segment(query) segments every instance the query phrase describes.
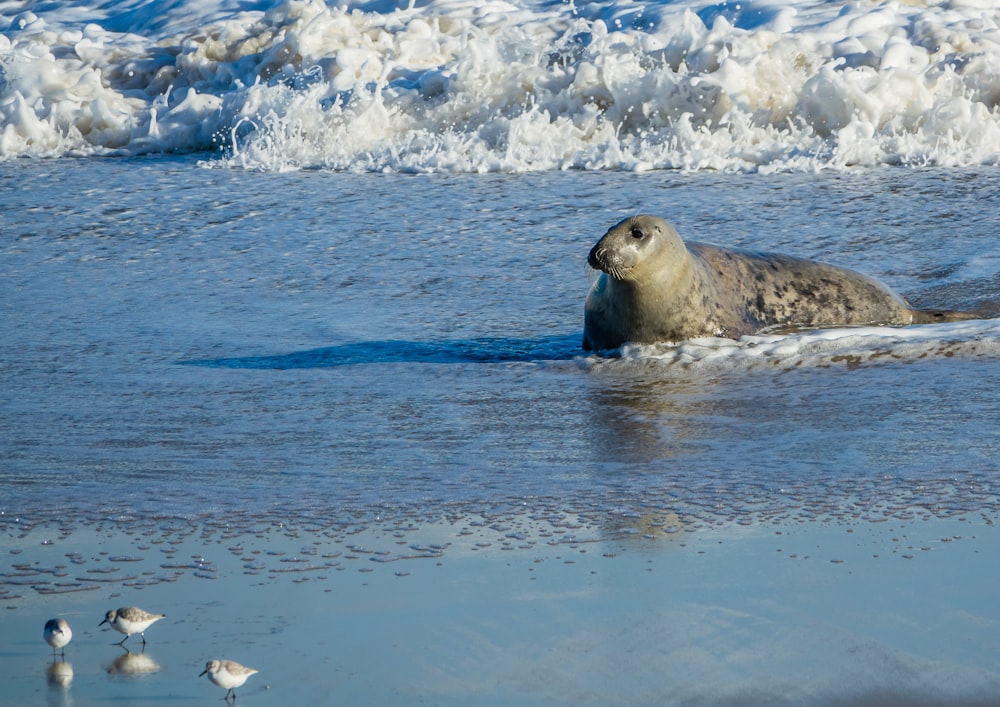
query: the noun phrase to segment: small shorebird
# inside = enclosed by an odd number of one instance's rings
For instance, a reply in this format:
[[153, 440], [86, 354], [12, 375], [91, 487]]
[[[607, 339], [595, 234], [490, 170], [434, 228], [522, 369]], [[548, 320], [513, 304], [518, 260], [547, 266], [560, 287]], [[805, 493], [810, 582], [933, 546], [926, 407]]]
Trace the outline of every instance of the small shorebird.
[[246, 667], [233, 661], [225, 660], [209, 660], [206, 665], [205, 669], [199, 676], [207, 674], [211, 682], [220, 687], [229, 689], [224, 699], [228, 700], [231, 696], [235, 703], [235, 688], [243, 685], [250, 676], [259, 672], [255, 669]]
[[72, 631], [68, 622], [65, 619], [59, 618], [47, 621], [44, 627], [44, 639], [53, 649], [53, 655], [58, 648], [60, 654], [64, 654], [63, 648], [72, 640]]
[[143, 645], [145, 645], [144, 631], [155, 622], [165, 617], [165, 614], [154, 614], [135, 607], [123, 607], [116, 610], [111, 610], [107, 612], [104, 619], [98, 626], [107, 623], [115, 630], [126, 635], [118, 645], [123, 645], [130, 635], [137, 633], [141, 636]]

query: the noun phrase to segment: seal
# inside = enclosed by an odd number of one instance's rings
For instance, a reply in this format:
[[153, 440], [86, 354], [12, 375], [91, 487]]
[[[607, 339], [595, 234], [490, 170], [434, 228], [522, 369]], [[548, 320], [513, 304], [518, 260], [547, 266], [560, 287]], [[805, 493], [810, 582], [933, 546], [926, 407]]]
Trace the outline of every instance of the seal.
[[856, 271], [819, 262], [784, 255], [737, 250], [683, 240], [669, 223], [657, 216], [639, 215], [616, 223], [591, 249], [588, 260], [590, 267], [603, 271], [591, 288], [585, 301], [584, 350], [612, 350], [626, 343], [675, 342], [705, 336], [734, 338], [767, 330], [862, 325], [902, 325], [975, 319], [976, 315], [963, 312], [913, 309], [906, 301], [877, 280]]

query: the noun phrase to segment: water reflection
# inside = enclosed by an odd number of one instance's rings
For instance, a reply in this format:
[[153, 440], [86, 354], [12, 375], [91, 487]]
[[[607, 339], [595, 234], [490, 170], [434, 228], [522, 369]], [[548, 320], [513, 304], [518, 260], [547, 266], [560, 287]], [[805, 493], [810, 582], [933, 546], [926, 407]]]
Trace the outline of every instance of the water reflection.
[[114, 660], [107, 668], [107, 672], [112, 675], [140, 675], [158, 672], [161, 668], [160, 664], [156, 662], [153, 658], [143, 652], [135, 653], [129, 651], [125, 649], [125, 653]]
[[623, 465], [646, 465], [691, 453], [697, 442], [705, 437], [704, 419], [714, 414], [712, 410], [711, 386], [707, 381], [687, 380], [679, 378], [659, 379], [630, 371], [622, 377], [604, 374], [599, 377], [600, 384], [592, 389], [589, 401], [590, 439], [597, 458]]
[[[609, 513], [599, 518], [600, 539], [604, 541], [619, 540], [623, 538], [635, 537], [645, 540], [664, 540], [675, 542], [683, 539], [685, 535], [686, 522], [678, 513], [668, 508], [663, 507], [654, 509], [624, 510], [618, 513]], [[657, 543], [656, 547], [668, 547], [669, 543], [662, 545]]]
[[50, 686], [64, 689], [69, 687], [72, 682], [74, 675], [72, 663], [61, 661], [54, 661], [48, 665], [46, 673], [47, 681]]

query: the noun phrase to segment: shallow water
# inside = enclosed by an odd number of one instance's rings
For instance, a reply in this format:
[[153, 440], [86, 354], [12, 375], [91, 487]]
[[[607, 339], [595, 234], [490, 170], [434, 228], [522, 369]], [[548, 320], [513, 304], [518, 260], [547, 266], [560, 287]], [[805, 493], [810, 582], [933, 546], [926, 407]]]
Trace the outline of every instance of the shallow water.
[[[193, 512], [188, 497], [169, 503], [177, 483], [192, 484], [212, 509], [279, 504], [309, 488], [332, 492], [350, 507], [556, 495], [648, 492], [670, 480], [686, 489], [795, 486], [807, 471], [870, 483], [881, 477], [952, 479], [953, 473], [992, 471], [998, 330], [990, 321], [903, 330], [844, 330], [825, 339], [802, 335], [632, 350], [616, 360], [585, 356], [579, 347], [583, 299], [591, 281], [584, 254], [608, 224], [638, 209], [669, 215], [685, 237], [813, 256], [857, 267], [884, 279], [917, 303], [987, 311], [1000, 299], [992, 213], [981, 206], [997, 185], [995, 173], [900, 172], [838, 176], [729, 178], [706, 175], [577, 174], [472, 178], [303, 174], [255, 175], [198, 169], [191, 160], [6, 163], [6, 188], [3, 304], [10, 327], [2, 348], [8, 396], [3, 422], [6, 473], [26, 497], [42, 504], [53, 478], [68, 480], [67, 491], [116, 484], [101, 500], [107, 509], [140, 509], [148, 496], [177, 513]], [[920, 212], [893, 192], [905, 189], [923, 195]], [[608, 210], [607, 195], [620, 193], [630, 202]], [[979, 212], [962, 208], [979, 198]]]
[[[838, 704], [919, 693], [928, 704], [963, 704], [997, 694], [995, 604], [988, 595], [996, 551], [1000, 330], [989, 320], [904, 330], [864, 329], [629, 349], [614, 359], [586, 356], [579, 346], [588, 249], [611, 223], [639, 210], [665, 215], [688, 238], [821, 258], [877, 275], [918, 304], [995, 312], [999, 296], [995, 171], [892, 170], [810, 175], [628, 174], [443, 175], [257, 174], [204, 168], [193, 158], [5, 162], [0, 165], [0, 304], [7, 327], [0, 348], [0, 459], [5, 493], [1, 506], [4, 701], [202, 700], [217, 689], [196, 677], [209, 657], [231, 658], [259, 668], [239, 702], [306, 701], [331, 693], [347, 702], [519, 703]], [[95, 627], [106, 609], [132, 603], [169, 615], [149, 632], [148, 652], [163, 669], [131, 681], [105, 672], [120, 650]], [[46, 687], [41, 625], [64, 613], [79, 633], [68, 649], [76, 674], [68, 692]]]
[[[84, 592], [5, 599], [3, 659], [5, 703], [87, 704], [110, 700], [139, 705], [219, 699], [221, 691], [198, 676], [208, 658], [225, 656], [261, 670], [238, 692], [240, 704], [276, 704], [334, 699], [348, 704], [478, 704], [959, 705], [992, 704], [1000, 683], [995, 667], [995, 525], [980, 518], [850, 523], [725, 524], [691, 533], [607, 539], [592, 526], [566, 519], [561, 531], [546, 518], [456, 516], [448, 524], [396, 523], [395, 530], [323, 531], [264, 523], [252, 533], [159, 521], [138, 534], [115, 526], [79, 529], [58, 540], [36, 531], [22, 536], [21, 574], [43, 583], [49, 569], [108, 580], [115, 573], [139, 577]], [[135, 603], [168, 615], [148, 630], [145, 649], [133, 635], [123, 648], [115, 645], [121, 635], [96, 627], [105, 609]], [[72, 623], [76, 635], [55, 669], [40, 635], [44, 617], [57, 611]], [[387, 561], [416, 538], [438, 538], [444, 555]], [[72, 667], [69, 684], [50, 676]]]

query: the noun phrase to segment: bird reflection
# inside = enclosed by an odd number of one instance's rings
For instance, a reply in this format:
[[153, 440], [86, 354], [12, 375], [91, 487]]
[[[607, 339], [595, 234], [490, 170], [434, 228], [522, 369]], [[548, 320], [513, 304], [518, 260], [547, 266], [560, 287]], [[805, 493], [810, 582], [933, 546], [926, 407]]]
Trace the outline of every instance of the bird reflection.
[[153, 658], [143, 652], [135, 653], [129, 651], [125, 648], [125, 653], [114, 660], [107, 668], [107, 672], [112, 675], [136, 675], [152, 673], [159, 671], [162, 667]]
[[68, 688], [73, 680], [74, 674], [73, 668], [71, 663], [59, 660], [61, 661], [54, 661], [48, 665], [46, 673], [48, 684], [54, 687], [64, 688]]

